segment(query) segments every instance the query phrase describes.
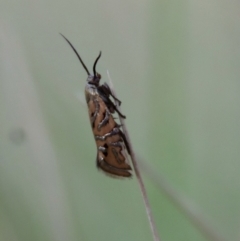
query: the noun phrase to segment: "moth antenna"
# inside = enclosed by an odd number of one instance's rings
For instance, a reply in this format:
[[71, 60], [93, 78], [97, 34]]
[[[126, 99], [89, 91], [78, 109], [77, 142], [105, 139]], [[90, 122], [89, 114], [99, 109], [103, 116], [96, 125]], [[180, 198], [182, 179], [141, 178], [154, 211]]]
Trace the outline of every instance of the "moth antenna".
[[101, 56], [101, 50], [97, 58], [94, 63], [93, 68], [93, 72], [95, 78], [96, 76], [96, 65], [98, 61]]
[[82, 65], [86, 71], [89, 76], [90, 74], [90, 73], [87, 68], [86, 65], [85, 65], [77, 51], [71, 43], [64, 35], [60, 33], [61, 36], [66, 40], [73, 50], [77, 56]]

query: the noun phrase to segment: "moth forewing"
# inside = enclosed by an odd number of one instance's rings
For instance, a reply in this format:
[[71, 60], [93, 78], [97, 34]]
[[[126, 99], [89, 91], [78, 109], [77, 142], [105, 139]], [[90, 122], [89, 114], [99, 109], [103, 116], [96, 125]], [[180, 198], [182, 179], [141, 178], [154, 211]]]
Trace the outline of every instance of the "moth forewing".
[[86, 86], [86, 100], [88, 100], [89, 117], [91, 122], [92, 128], [96, 143], [97, 149], [97, 167], [111, 175], [122, 177], [129, 177], [132, 175], [130, 171], [132, 167], [129, 165], [128, 156], [126, 152], [126, 148], [124, 140], [122, 137], [123, 134], [119, 126], [114, 119], [112, 114], [110, 110], [104, 100], [101, 95], [97, 90], [93, 92], [94, 87], [90, 86]]
[[96, 65], [101, 55], [101, 52], [95, 61], [93, 67], [93, 75], [91, 75], [86, 66], [83, 62], [80, 56], [76, 50], [67, 38], [62, 35], [69, 44], [73, 50], [76, 54], [83, 67], [86, 71], [88, 75], [87, 82], [85, 89], [85, 94], [86, 100], [88, 107], [88, 111], [91, 125], [97, 148], [97, 152], [96, 163], [98, 168], [99, 168], [107, 174], [111, 176], [118, 177], [131, 177], [132, 175], [131, 171], [132, 169], [129, 163], [127, 151], [129, 152], [128, 144], [119, 124], [114, 119], [113, 115], [116, 111], [122, 118], [125, 118], [110, 98], [111, 97], [119, 102], [119, 104], [121, 103], [112, 93], [110, 88], [105, 82], [103, 85], [99, 85], [101, 75], [96, 72]]

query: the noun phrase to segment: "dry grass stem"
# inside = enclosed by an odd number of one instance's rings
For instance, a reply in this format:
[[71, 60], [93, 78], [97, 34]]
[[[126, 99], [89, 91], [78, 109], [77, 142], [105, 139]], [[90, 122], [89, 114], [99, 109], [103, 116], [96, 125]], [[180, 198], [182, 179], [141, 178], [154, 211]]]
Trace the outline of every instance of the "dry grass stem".
[[[139, 169], [135, 154], [134, 150], [131, 143], [126, 125], [124, 119], [119, 116], [120, 122], [122, 126], [122, 128], [128, 142], [130, 151], [131, 153], [131, 157], [134, 170], [139, 184], [143, 199], [146, 210], [147, 215], [152, 233], [154, 241], [160, 241], [160, 240], [155, 224], [152, 214], [148, 198], [144, 184]], [[113, 87], [113, 83], [112, 82], [108, 70], [107, 72], [110, 84], [111, 92], [112, 90], [113, 95], [117, 98], [116, 94]], [[121, 112], [121, 109], [116, 100], [115, 103], [120, 112]]]

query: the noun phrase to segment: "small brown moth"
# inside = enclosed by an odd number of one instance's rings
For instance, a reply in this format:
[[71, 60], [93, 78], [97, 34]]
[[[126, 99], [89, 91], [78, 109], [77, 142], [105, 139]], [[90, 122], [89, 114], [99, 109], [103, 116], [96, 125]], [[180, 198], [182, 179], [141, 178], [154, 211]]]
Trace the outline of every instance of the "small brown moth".
[[123, 118], [127, 118], [119, 112], [116, 106], [110, 98], [111, 97], [121, 105], [121, 101], [114, 96], [110, 88], [106, 82], [102, 85], [99, 84], [101, 78], [100, 74], [96, 72], [96, 65], [98, 61], [101, 56], [101, 52], [95, 61], [93, 67], [93, 75], [89, 72], [86, 66], [83, 62], [80, 56], [76, 50], [67, 38], [61, 34], [71, 47], [77, 56], [83, 67], [86, 71], [88, 75], [87, 82], [85, 89], [85, 94], [91, 125], [96, 143], [97, 149], [97, 154], [96, 161], [97, 167], [104, 171], [105, 173], [115, 177], [131, 177], [132, 173], [131, 172], [132, 169], [128, 162], [126, 150], [130, 153], [129, 146], [124, 134], [120, 128], [121, 127], [115, 120], [112, 114], [116, 112]]

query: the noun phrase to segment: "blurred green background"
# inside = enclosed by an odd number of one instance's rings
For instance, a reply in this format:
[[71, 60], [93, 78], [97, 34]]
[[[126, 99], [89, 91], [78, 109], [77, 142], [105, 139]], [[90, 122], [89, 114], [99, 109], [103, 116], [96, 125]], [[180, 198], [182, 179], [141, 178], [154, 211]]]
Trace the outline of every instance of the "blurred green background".
[[164, 0], [158, 1], [110, 1], [78, 0], [58, 1], [50, 0], [34, 1], [0, 0], [0, 7], [0, 241], [7, 241], [67, 241], [115, 240], [119, 241], [152, 240], [151, 234], [136, 177], [131, 180], [118, 180], [109, 178], [95, 168], [96, 149], [89, 122], [86, 107], [81, 101], [84, 97], [83, 92], [87, 76], [72, 50], [59, 34], [63, 33], [74, 45], [90, 70], [100, 50], [103, 54], [97, 66], [98, 72], [102, 74], [103, 82], [107, 80], [106, 69], [110, 72], [118, 96], [122, 101], [122, 107], [135, 151], [144, 161], [145, 165], [150, 165], [160, 177], [164, 176], [166, 183], [184, 198], [185, 211], [179, 209], [178, 204], [172, 202], [152, 178], [142, 167], [142, 172], [159, 234], [164, 241], [191, 241], [220, 240], [207, 238], [184, 212], [188, 210], [197, 210], [195, 218], [202, 220], [209, 229], [210, 235], [215, 233], [224, 240], [240, 240], [240, 161], [240, 23], [240, 1], [213, 0], [191, 1]]

